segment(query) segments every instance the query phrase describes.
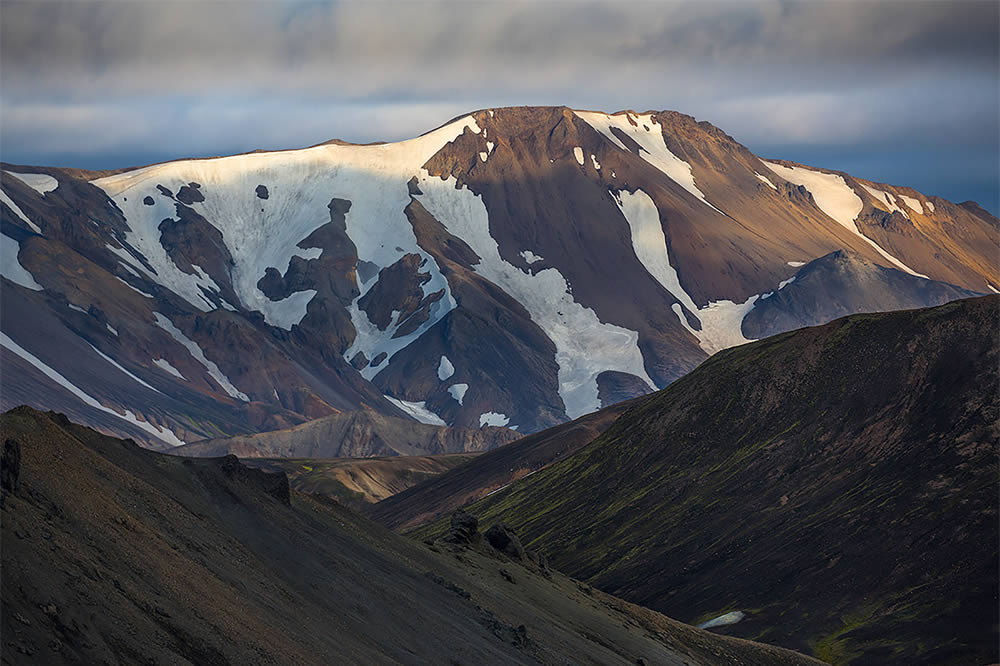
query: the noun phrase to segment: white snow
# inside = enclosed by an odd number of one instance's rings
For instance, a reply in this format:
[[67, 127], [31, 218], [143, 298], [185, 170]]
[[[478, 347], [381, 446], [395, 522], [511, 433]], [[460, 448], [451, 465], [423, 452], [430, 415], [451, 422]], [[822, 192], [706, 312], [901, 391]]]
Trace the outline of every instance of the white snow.
[[487, 161], [488, 153], [486, 152], [480, 151], [478, 154], [482, 162], [486, 162]]
[[[412, 228], [403, 211], [410, 201], [407, 183], [436, 152], [470, 128], [475, 134], [481, 132], [471, 115], [410, 141], [363, 146], [329, 144], [301, 150], [249, 154], [213, 159], [170, 162], [95, 180], [123, 211], [131, 229], [124, 240], [145, 256], [158, 275], [148, 275], [202, 310], [213, 309], [202, 300], [199, 286], [212, 287], [202, 276], [184, 273], [173, 262], [159, 242], [159, 222], [176, 216], [175, 202], [155, 189], [158, 183], [176, 192], [188, 182], [198, 182], [205, 201], [191, 206], [219, 229], [234, 261], [232, 275], [234, 288], [243, 306], [261, 312], [269, 324], [289, 330], [305, 316], [307, 304], [316, 293], [311, 290], [296, 293], [281, 301], [272, 301], [256, 287], [268, 266], [281, 270], [300, 249], [297, 244], [331, 219], [328, 207], [333, 197], [349, 200], [353, 204], [346, 216], [347, 233], [357, 247], [359, 260], [374, 263], [380, 270], [396, 262], [403, 254], [416, 253], [428, 261], [424, 268], [433, 278], [423, 286], [425, 295], [448, 286], [433, 258], [418, 246]], [[359, 335], [362, 343], [349, 350], [348, 357], [363, 350], [369, 358], [374, 358], [378, 340], [391, 337], [395, 330], [383, 331], [374, 339]], [[419, 328], [417, 338], [455, 306], [449, 290], [432, 317]], [[270, 197], [264, 206], [254, 191], [262, 183], [269, 188]], [[153, 207], [141, 203], [146, 195], [153, 197]]]
[[584, 165], [584, 155], [583, 151], [581, 147], [578, 146], [573, 149], [574, 156], [579, 165], [582, 166]]
[[448, 391], [455, 400], [461, 405], [463, 405], [464, 397], [469, 387], [469, 385], [465, 383], [460, 383], [452, 385], [448, 389]]
[[895, 200], [891, 193], [875, 189], [861, 183], [862, 187], [874, 198], [884, 205], [889, 212], [898, 212], [908, 218], [908, 214], [896, 204]]
[[760, 180], [772, 188], [772, 189], [777, 190], [775, 184], [766, 177], [754, 171], [754, 175]]
[[[492, 154], [492, 153], [494, 149], [495, 145], [493, 142], [487, 141], [486, 144], [487, 146], [487, 150], [488, 154]], [[485, 134], [485, 129], [484, 131], [484, 136]]]
[[105, 324], [106, 327], [110, 333], [117, 337], [119, 335], [117, 330], [109, 324]]
[[152, 295], [145, 292], [132, 285], [120, 277], [114, 276], [117, 280], [139, 294], [147, 298], [151, 299], [155, 298]]
[[731, 625], [737, 623], [743, 619], [746, 615], [741, 611], [734, 611], [722, 615], [696, 626], [700, 629], [706, 629], [721, 626]]
[[490, 411], [481, 414], [479, 420], [481, 428], [485, 426], [506, 426], [510, 420], [505, 414]]
[[656, 385], [648, 376], [637, 344], [638, 332], [600, 321], [594, 311], [574, 301], [569, 283], [556, 268], [548, 268], [529, 274], [501, 258], [496, 240], [490, 235], [488, 213], [481, 197], [464, 188], [457, 190], [454, 176], [444, 180], [424, 173], [418, 185], [424, 193], [418, 197], [423, 206], [452, 233], [463, 240], [482, 260], [472, 268], [476, 273], [491, 281], [521, 303], [555, 345], [560, 395], [570, 419], [600, 409], [596, 376], [607, 369], [637, 375], [651, 386]]
[[798, 261], [790, 261], [786, 262], [788, 266], [793, 267], [799, 267], [804, 266], [806, 262]]
[[545, 259], [541, 256], [537, 255], [530, 250], [522, 250], [519, 254], [529, 265]]
[[57, 188], [59, 182], [53, 177], [46, 174], [27, 174], [8, 171], [5, 172], [17, 178], [42, 195]]
[[185, 442], [177, 438], [173, 432], [167, 428], [161, 429], [146, 421], [140, 420], [129, 410], [124, 410], [124, 415], [103, 405], [98, 401], [74, 385], [62, 375], [21, 347], [4, 333], [0, 331], [0, 344], [27, 361], [53, 381], [64, 388], [87, 405], [116, 417], [132, 424], [173, 446], [182, 446]]
[[778, 287], [778, 291], [779, 290], [783, 288], [789, 284], [795, 281], [796, 277], [797, 276], [793, 276], [781, 282], [780, 282]]
[[204, 366], [210, 375], [223, 389], [227, 394], [236, 399], [246, 402], [250, 401], [249, 397], [237, 389], [228, 378], [221, 371], [216, 364], [206, 358], [203, 351], [198, 344], [186, 336], [167, 318], [159, 312], [153, 312], [154, 317], [158, 326], [170, 334], [174, 339], [188, 350], [192, 357]]
[[173, 366], [169, 362], [164, 359], [154, 359], [153, 361], [154, 365], [175, 376], [185, 381], [187, 381], [185, 377]]
[[993, 285], [987, 282], [987, 287], [994, 293], [1000, 293]]
[[160, 391], [147, 383], [126, 369], [117, 362], [92, 345], [87, 344], [101, 357], [110, 364], [141, 385], [154, 391], [160, 393]]
[[592, 161], [593, 165], [596, 170], [600, 170], [600, 165], [594, 154], [591, 154], [590, 157]]
[[455, 369], [453, 365], [447, 357], [447, 356], [442, 355], [439, 362], [437, 373], [439, 380], [444, 381], [454, 375]]
[[[637, 256], [649, 273], [672, 295], [681, 302], [671, 305], [682, 325], [699, 340], [699, 345], [709, 354], [750, 341], [743, 336], [741, 330], [742, 319], [752, 308], [758, 296], [753, 296], [744, 303], [739, 304], [726, 300], [710, 303], [704, 308], [699, 309], [681, 285], [676, 269], [670, 264], [666, 242], [658, 212], [652, 200], [645, 192], [637, 189], [633, 194], [623, 191], [618, 193], [618, 202], [631, 229], [633, 246]], [[689, 324], [683, 312], [681, 304], [700, 320], [701, 330], [697, 331]]]
[[918, 277], [928, 277], [914, 271], [883, 249], [876, 243], [860, 232], [855, 222], [863, 207], [863, 202], [840, 175], [820, 172], [802, 167], [789, 167], [766, 161], [761, 162], [789, 182], [804, 186], [812, 195], [817, 205], [823, 212], [870, 245], [885, 258], [902, 270]]
[[40, 291], [44, 288], [35, 281], [31, 273], [22, 266], [17, 259], [20, 248], [18, 241], [4, 234], [0, 234], [0, 275], [17, 284], [31, 290]]
[[696, 314], [698, 309], [681, 285], [677, 271], [669, 262], [666, 240], [657, 208], [651, 198], [644, 191], [637, 189], [632, 195], [626, 191], [619, 192], [617, 196], [619, 206], [630, 227], [633, 247], [637, 257], [650, 274], [672, 295], [679, 300], [690, 311]]
[[926, 204], [928, 208], [931, 212], [934, 212], [935, 210], [933, 202], [932, 202], [928, 200]]
[[0, 201], [10, 207], [12, 211], [34, 231], [39, 234], [41, 234], [40, 228], [30, 220], [10, 197], [0, 188]]
[[616, 174], [614, 170], [613, 169], [611, 174], [612, 178], [616, 178]]
[[908, 195], [899, 194], [899, 196], [903, 201], [907, 207], [916, 212], [920, 214], [924, 213], [920, 200], [907, 196]]
[[68, 305], [69, 309], [80, 312], [86, 314], [88, 314], [88, 310], [70, 303], [68, 303]]
[[640, 126], [645, 125], [656, 131], [643, 131], [629, 123], [626, 114], [610, 115], [604, 113], [575, 111], [576, 115], [589, 124], [623, 150], [630, 152], [620, 140], [612, 133], [611, 128], [615, 127], [626, 134], [642, 148], [641, 157], [661, 171], [706, 205], [720, 213], [722, 212], [706, 200], [705, 196], [696, 186], [690, 165], [673, 154], [666, 146], [661, 126], [653, 120], [652, 114], [642, 115], [634, 117]]
[[385, 395], [384, 397], [405, 412], [421, 423], [446, 427], [447, 423], [434, 413], [425, 407], [425, 401], [415, 402], [410, 402], [398, 399]]

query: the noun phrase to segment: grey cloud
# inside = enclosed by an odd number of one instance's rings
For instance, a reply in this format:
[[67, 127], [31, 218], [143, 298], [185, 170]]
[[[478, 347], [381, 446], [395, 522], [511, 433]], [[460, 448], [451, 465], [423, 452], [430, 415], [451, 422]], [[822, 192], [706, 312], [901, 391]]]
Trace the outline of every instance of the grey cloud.
[[465, 110], [511, 104], [559, 104], [604, 110], [673, 108], [713, 122], [751, 147], [855, 145], [860, 150], [890, 150], [904, 141], [995, 150], [998, 103], [998, 3], [990, 2], [875, 1], [589, 2], [324, 2], [232, 1], [74, 2], [4, 0], [0, 36], [0, 133], [5, 155], [44, 161], [47, 155], [64, 156], [198, 154], [262, 147], [292, 147], [338, 137], [356, 141], [391, 140], [420, 133]]

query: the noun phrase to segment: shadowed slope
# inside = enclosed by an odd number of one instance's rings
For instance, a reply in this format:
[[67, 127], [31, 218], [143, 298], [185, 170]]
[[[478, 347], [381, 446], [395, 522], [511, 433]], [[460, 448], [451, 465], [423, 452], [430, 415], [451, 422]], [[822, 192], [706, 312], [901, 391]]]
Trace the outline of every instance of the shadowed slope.
[[373, 663], [549, 663], [634, 664], [641, 658], [655, 664], [712, 663], [719, 657], [738, 664], [812, 664], [803, 656], [765, 646], [717, 637], [598, 593], [588, 593], [560, 574], [546, 577], [494, 551], [467, 551], [458, 558], [401, 538], [334, 504], [289, 492], [286, 477], [247, 469], [234, 458], [195, 460], [157, 454], [69, 423], [63, 416], [21, 407], [0, 416], [0, 438], [4, 442], [2, 466], [2, 660], [4, 664], [111, 663], [286, 664]]
[[527, 544], [545, 551], [555, 565], [608, 591], [693, 623], [739, 609], [749, 616], [725, 632], [807, 650], [838, 663], [990, 663], [997, 659], [998, 342], [999, 297], [991, 296], [920, 310], [848, 317], [820, 327], [795, 331], [719, 353], [689, 375], [624, 414], [609, 430], [579, 453], [472, 506], [470, 510], [490, 520], [502, 519], [518, 530]]

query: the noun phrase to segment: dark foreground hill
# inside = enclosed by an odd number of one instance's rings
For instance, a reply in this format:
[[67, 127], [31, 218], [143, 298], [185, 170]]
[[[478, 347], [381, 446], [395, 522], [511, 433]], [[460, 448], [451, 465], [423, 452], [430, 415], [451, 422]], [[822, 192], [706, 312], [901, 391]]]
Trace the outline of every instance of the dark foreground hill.
[[340, 506], [289, 491], [286, 477], [246, 468], [233, 457], [194, 460], [155, 453], [68, 422], [65, 417], [21, 407], [0, 416], [2, 458], [2, 664], [117, 663], [268, 664], [475, 664], [498, 663], [803, 664], [815, 662], [785, 650], [709, 634], [601, 593], [523, 558], [512, 559], [479, 541], [475, 546], [417, 544], [388, 532]]
[[724, 632], [808, 651], [835, 663], [955, 664], [994, 663], [998, 658], [998, 332], [1000, 297], [989, 296], [922, 310], [854, 316], [721, 352], [692, 373], [627, 412], [598, 439], [578, 453], [473, 505], [471, 510], [487, 520], [505, 520], [532, 546], [545, 551], [557, 568], [612, 593], [692, 623], [738, 609], [747, 617]]

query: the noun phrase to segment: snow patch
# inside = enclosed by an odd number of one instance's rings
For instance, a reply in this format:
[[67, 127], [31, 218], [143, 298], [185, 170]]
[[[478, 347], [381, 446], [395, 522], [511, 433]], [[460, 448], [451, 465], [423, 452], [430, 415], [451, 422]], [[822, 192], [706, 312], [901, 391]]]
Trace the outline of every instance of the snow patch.
[[[301, 150], [259, 153], [211, 159], [170, 162], [94, 180], [93, 184], [103, 189], [123, 212], [130, 228], [124, 240], [144, 255], [155, 272], [147, 275], [205, 312], [216, 307], [203, 301], [200, 287], [212, 288], [202, 276], [185, 273], [174, 264], [160, 243], [159, 222], [176, 216], [175, 202], [157, 191], [158, 184], [176, 191], [190, 182], [198, 182], [205, 201], [191, 205], [220, 231], [234, 261], [232, 272], [233, 286], [243, 307], [263, 313], [266, 323], [288, 330], [302, 320], [315, 291], [302, 291], [274, 302], [256, 287], [268, 267], [287, 267], [292, 256], [302, 252], [297, 244], [331, 219], [328, 207], [332, 198], [347, 199], [352, 205], [346, 216], [347, 233], [357, 248], [359, 260], [374, 263], [379, 270], [394, 263], [407, 252], [422, 255], [433, 278], [423, 286], [425, 296], [448, 286], [434, 259], [418, 246], [412, 228], [403, 211], [410, 201], [407, 183], [434, 154], [469, 128], [476, 134], [482, 132], [470, 115], [420, 137], [403, 142], [362, 146], [329, 144]], [[435, 314], [418, 330], [421, 334], [455, 306], [449, 290]], [[254, 190], [262, 183], [269, 187], [270, 197], [263, 207]], [[349, 349], [349, 357], [361, 350], [372, 359], [373, 345]], [[146, 195], [153, 197], [153, 207], [141, 203]], [[395, 330], [387, 330], [379, 335], [390, 339]]]
[[444, 381], [454, 375], [455, 369], [453, 365], [447, 357], [447, 356], [442, 355], [438, 366], [437, 373], [439, 380]]
[[488, 153], [486, 152], [480, 151], [478, 154], [482, 162], [486, 162], [487, 161]]
[[908, 218], [908, 214], [896, 204], [892, 194], [885, 191], [878, 190], [861, 183], [862, 187], [874, 198], [884, 205], [891, 212], [898, 212]]
[[136, 426], [172, 446], [179, 446], [186, 443], [177, 438], [175, 434], [167, 428], [161, 429], [146, 421], [139, 420], [131, 410], [124, 410], [124, 415], [103, 405], [98, 401], [74, 385], [66, 378], [36, 357], [21, 347], [4, 333], [0, 331], [0, 344], [27, 361], [50, 379], [64, 388], [87, 405], [98, 410], [109, 414]]
[[4, 234], [0, 234], [0, 275], [16, 284], [31, 290], [42, 291], [44, 288], [34, 280], [33, 275], [18, 262], [18, 255], [20, 246], [18, 241]]
[[75, 305], [71, 303], [68, 303], [68, 305], [69, 309], [80, 312], [85, 314], [89, 314], [87, 310], [81, 307]]
[[582, 166], [584, 165], [584, 155], [583, 151], [581, 147], [578, 146], [573, 149], [574, 156], [579, 165]]
[[506, 426], [510, 420], [505, 414], [489, 411], [491, 412], [486, 412], [480, 415], [479, 423], [481, 428], [487, 426], [500, 426], [498, 427]]
[[415, 402], [410, 402], [398, 399], [385, 395], [384, 397], [419, 422], [432, 425], [445, 426], [448, 424], [434, 413], [425, 407], [425, 401]]
[[698, 309], [681, 285], [677, 271], [669, 262], [666, 240], [657, 208], [651, 198], [643, 191], [639, 189], [631, 194], [624, 190], [618, 193], [617, 202], [630, 227], [633, 247], [637, 257], [650, 274], [673, 296], [679, 300], [691, 313], [696, 313]]
[[41, 234], [40, 228], [30, 220], [10, 197], [0, 188], [0, 202], [5, 204], [24, 222], [36, 233]]
[[125, 285], [129, 288], [143, 296], [150, 299], [154, 299], [153, 295], [147, 293], [143, 291], [132, 285], [120, 277], [114, 276], [118, 281]]
[[448, 391], [453, 398], [458, 402], [460, 406], [463, 405], [464, 397], [469, 387], [469, 385], [465, 383], [459, 383], [453, 385], [448, 388]]
[[885, 258], [904, 271], [918, 277], [928, 278], [914, 271], [883, 249], [875, 242], [860, 232], [855, 222], [863, 207], [863, 202], [840, 175], [820, 172], [802, 167], [788, 167], [775, 163], [762, 161], [767, 167], [786, 180], [795, 184], [804, 186], [812, 195], [817, 205], [823, 212], [870, 245]]
[[804, 266], [806, 262], [798, 261], [790, 261], [786, 262], [788, 266], [793, 267], [799, 267]]
[[227, 394], [236, 399], [246, 402], [250, 401], [249, 397], [237, 389], [228, 378], [221, 371], [216, 364], [206, 358], [203, 351], [198, 344], [184, 335], [170, 320], [160, 313], [154, 312], [154, 317], [158, 326], [170, 334], [174, 339], [188, 350], [192, 357], [204, 366], [210, 375], [223, 389]]
[[933, 202], [927, 200], [926, 204], [928, 208], [931, 212], [935, 212], [935, 208]]
[[600, 409], [596, 376], [603, 371], [614, 370], [639, 376], [651, 386], [656, 385], [647, 375], [638, 345], [638, 332], [600, 321], [595, 312], [575, 301], [565, 277], [555, 268], [547, 268], [531, 274], [505, 261], [500, 255], [497, 241], [490, 235], [488, 212], [480, 196], [463, 187], [456, 190], [456, 179], [432, 177], [424, 171], [419, 184], [423, 194], [417, 197], [425, 208], [453, 234], [463, 240], [481, 259], [473, 268], [476, 273], [492, 282], [523, 305], [531, 317], [555, 345], [560, 395], [570, 419]]
[[[646, 125], [647, 131], [643, 132], [629, 122], [626, 114], [610, 115], [604, 113], [575, 111], [575, 114], [602, 134], [623, 150], [630, 152], [611, 130], [613, 126], [627, 135], [641, 147], [640, 156], [661, 171], [700, 201], [721, 214], [720, 210], [706, 200], [705, 196], [696, 185], [690, 164], [674, 155], [667, 147], [663, 135], [662, 127], [653, 120], [652, 114], [635, 116], [639, 126]], [[655, 133], [648, 128], [655, 128]]]
[[1000, 293], [992, 284], [987, 282], [987, 287], [994, 293]]
[[118, 337], [119, 335], [117, 330], [109, 324], [105, 324], [105, 325], [109, 332], [113, 334], [114, 336]]
[[796, 277], [797, 276], [793, 276], [781, 282], [780, 281], [778, 288], [778, 290], [780, 290], [789, 284], [795, 281]]
[[746, 616], [742, 611], [734, 611], [722, 615], [696, 626], [700, 629], [706, 629], [721, 626], [731, 625], [739, 622]]
[[[486, 141], [487, 149], [488, 154], [492, 154], [495, 146], [494, 142]], [[485, 129], [484, 131], [484, 137], [485, 135]]]
[[101, 357], [110, 364], [141, 385], [154, 391], [160, 393], [160, 391], [135, 375], [126, 369], [114, 360], [89, 343], [87, 344]]
[[776, 191], [777, 189], [776, 185], [766, 177], [754, 171], [754, 175], [760, 180], [769, 186]]
[[172, 375], [176, 376], [182, 380], [187, 381], [185, 377], [173, 366], [169, 362], [164, 359], [153, 359], [153, 364], [162, 369]]
[[522, 250], [519, 254], [529, 265], [544, 260], [542, 256], [534, 254], [531, 250]]
[[904, 204], [912, 210], [920, 214], [924, 213], [921, 203], [918, 199], [914, 198], [901, 194], [898, 196], [903, 200]]
[[594, 154], [591, 154], [590, 157], [592, 161], [593, 165], [596, 170], [600, 170], [600, 165]]
[[58, 187], [58, 181], [52, 176], [45, 174], [27, 174], [5, 171], [10, 175], [14, 176], [39, 193], [43, 195], [48, 192], [54, 190]]

